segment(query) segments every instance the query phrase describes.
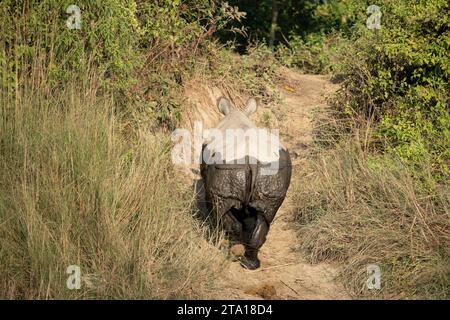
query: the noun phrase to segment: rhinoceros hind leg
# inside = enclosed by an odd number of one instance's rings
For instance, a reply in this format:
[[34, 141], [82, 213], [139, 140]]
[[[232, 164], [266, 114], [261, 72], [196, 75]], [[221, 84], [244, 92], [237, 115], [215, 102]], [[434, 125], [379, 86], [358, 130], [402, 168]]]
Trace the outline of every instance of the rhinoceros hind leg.
[[230, 236], [230, 240], [232, 240], [232, 242], [238, 242], [242, 241], [241, 234], [242, 236], [243, 230], [242, 223], [238, 220], [233, 212], [234, 207], [232, 209], [223, 215], [222, 220], [222, 224], [226, 233]]
[[249, 269], [255, 269], [259, 268], [260, 264], [258, 257], [258, 252], [261, 247], [265, 243], [267, 234], [269, 230], [269, 226], [264, 216], [260, 214], [256, 214], [256, 217], [251, 218], [244, 220], [245, 244], [246, 249], [245, 254], [240, 263], [245, 267]]
[[258, 255], [258, 251], [257, 249], [253, 249], [246, 247], [245, 255], [241, 258], [240, 262], [243, 267], [247, 269], [252, 270], [256, 269], [260, 267], [260, 261], [257, 256]]

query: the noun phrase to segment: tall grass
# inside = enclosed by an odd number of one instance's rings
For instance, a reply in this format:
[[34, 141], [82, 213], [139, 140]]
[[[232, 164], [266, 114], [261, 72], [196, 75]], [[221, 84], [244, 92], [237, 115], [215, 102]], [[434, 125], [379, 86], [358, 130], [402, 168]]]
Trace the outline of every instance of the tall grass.
[[[37, 92], [24, 93], [19, 97], [2, 99], [0, 111], [0, 299], [117, 298], [201, 298], [208, 294], [215, 270], [220, 266], [220, 257], [202, 235], [204, 231], [191, 216], [193, 198], [185, 188], [176, 182], [170, 159], [170, 141], [167, 136], [149, 133], [143, 128], [125, 130], [126, 124], [115, 112], [113, 99], [109, 97], [100, 98], [76, 84], [67, 86], [63, 92], [50, 95]], [[79, 265], [82, 276], [81, 290], [69, 290], [66, 285], [67, 278], [66, 269], [70, 265]]]
[[[412, 172], [411, 168], [403, 165], [396, 157], [371, 155], [362, 148], [357, 139], [348, 139], [331, 150], [319, 152], [315, 157], [310, 159], [302, 177], [294, 187], [295, 212], [299, 226], [300, 248], [312, 262], [327, 261], [338, 261], [341, 266], [341, 280], [352, 295], [361, 298], [430, 298], [450, 299], [450, 186], [435, 183], [431, 176], [432, 169], [424, 163], [421, 172]], [[371, 264], [377, 264], [381, 269], [381, 290], [371, 290], [365, 285], [368, 278], [367, 267]]]

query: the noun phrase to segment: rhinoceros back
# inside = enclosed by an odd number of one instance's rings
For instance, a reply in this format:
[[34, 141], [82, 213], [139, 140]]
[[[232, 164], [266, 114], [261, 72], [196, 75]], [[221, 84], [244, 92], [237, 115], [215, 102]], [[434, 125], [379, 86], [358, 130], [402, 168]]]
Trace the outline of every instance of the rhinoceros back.
[[[201, 166], [201, 173], [204, 183], [207, 202], [212, 203], [219, 218], [232, 208], [240, 210], [246, 207], [250, 207], [262, 213], [269, 224], [273, 219], [277, 210], [284, 200], [291, 178], [291, 162], [289, 154], [286, 149], [279, 149], [279, 158], [275, 167], [273, 164], [265, 164], [255, 159], [251, 160], [247, 158], [244, 164], [207, 164], [203, 162]], [[270, 169], [274, 167], [278, 169]]]

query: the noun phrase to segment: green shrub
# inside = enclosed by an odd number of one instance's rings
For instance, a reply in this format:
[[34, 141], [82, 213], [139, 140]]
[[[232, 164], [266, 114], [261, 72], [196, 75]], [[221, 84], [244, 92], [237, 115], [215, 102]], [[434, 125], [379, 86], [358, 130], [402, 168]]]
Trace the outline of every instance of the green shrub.
[[293, 36], [290, 38], [289, 45], [281, 45], [275, 49], [275, 54], [280, 63], [289, 67], [293, 67], [299, 69], [304, 72], [319, 74], [329, 74], [335, 71], [340, 62], [340, 52], [344, 51], [344, 47], [348, 45], [348, 41], [339, 33], [331, 33], [326, 35], [318, 33], [313, 33], [304, 38], [297, 36]]
[[356, 26], [352, 39], [354, 45], [341, 54], [341, 65], [338, 71], [346, 75], [340, 93], [334, 103], [342, 111], [350, 116], [362, 115], [376, 120], [378, 124], [375, 135], [378, 139], [378, 145], [394, 152], [404, 159], [413, 164], [426, 157], [437, 171], [449, 175], [448, 161], [450, 154], [450, 120], [449, 95], [450, 89], [449, 64], [449, 17], [448, 2], [444, 0], [420, 1], [378, 1], [382, 13], [381, 30], [369, 30], [363, 25]]
[[130, 108], [151, 109], [157, 124], [167, 128], [173, 127], [179, 118], [181, 101], [177, 101], [183, 78], [191, 76], [198, 67], [197, 60], [208, 57], [216, 46], [212, 37], [214, 33], [229, 28], [229, 22], [242, 19], [242, 13], [224, 3], [207, 0], [149, 1], [119, 0], [97, 1], [80, 1], [76, 3], [81, 11], [81, 29], [69, 29], [66, 24], [69, 17], [65, 10], [73, 3], [67, 0], [53, 1], [8, 1], [0, 2], [0, 22], [2, 29], [0, 36], [0, 83], [3, 93], [20, 96], [22, 90], [36, 90], [43, 87], [49, 92], [63, 89], [67, 81], [78, 77], [80, 83], [86, 79], [86, 74], [95, 74], [96, 81], [100, 82], [100, 90], [113, 93], [122, 111], [130, 113]]
[[[2, 33], [0, 40], [0, 51], [3, 58], [3, 72], [11, 72], [25, 78], [33, 68], [39, 68], [43, 74], [35, 85], [48, 85], [55, 88], [59, 81], [72, 78], [77, 74], [83, 74], [90, 67], [95, 67], [102, 73], [108, 75], [107, 81], [110, 86], [120, 89], [125, 88], [139, 62], [139, 57], [136, 48], [142, 31], [136, 16], [136, 1], [122, 0], [94, 1], [80, 1], [76, 3], [81, 11], [81, 29], [69, 29], [66, 24], [69, 17], [65, 10], [74, 2], [68, 0], [54, 1], [6, 1], [0, 3]], [[24, 85], [19, 79], [15, 79], [19, 86]], [[135, 38], [129, 35], [136, 34]]]

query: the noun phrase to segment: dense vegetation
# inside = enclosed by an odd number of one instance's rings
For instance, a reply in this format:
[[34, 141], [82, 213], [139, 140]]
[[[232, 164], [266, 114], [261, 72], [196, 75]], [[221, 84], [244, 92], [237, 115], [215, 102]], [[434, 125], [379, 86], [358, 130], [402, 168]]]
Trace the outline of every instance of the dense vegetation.
[[[366, 118], [375, 120], [378, 125], [374, 134], [377, 143], [388, 149], [392, 149], [404, 159], [411, 162], [430, 161], [435, 168], [448, 174], [448, 162], [450, 146], [449, 116], [449, 54], [450, 50], [448, 2], [444, 0], [426, 1], [380, 1], [374, 2], [357, 0], [337, 1], [287, 1], [278, 0], [278, 17], [274, 42], [281, 45], [275, 49], [281, 63], [315, 72], [331, 72], [344, 78], [343, 87], [335, 102], [339, 111], [354, 118], [361, 115]], [[259, 8], [253, 1], [235, 1], [236, 4], [243, 2], [242, 7], [248, 9], [255, 18], [251, 21], [249, 33], [269, 43], [272, 7], [273, 1], [264, 1]], [[380, 29], [369, 29], [365, 23], [371, 15], [365, 11], [372, 4], [378, 5], [381, 14]]]
[[[223, 259], [219, 249], [213, 255], [201, 225], [192, 218], [193, 199], [189, 190], [174, 182], [174, 169], [170, 161], [170, 130], [177, 126], [183, 111], [183, 87], [189, 80], [198, 78], [229, 93], [259, 96], [265, 103], [276, 101], [273, 85], [279, 64], [307, 72], [330, 74], [342, 87], [330, 102], [330, 112], [317, 118], [317, 142], [303, 174], [305, 179], [294, 188], [300, 247], [314, 261], [343, 261], [341, 280], [355, 297], [448, 298], [450, 293], [450, 259], [449, 174], [450, 139], [449, 66], [450, 24], [448, 0], [378, 0], [316, 0], [231, 0], [227, 2], [210, 0], [114, 0], [100, 1], [4, 0], [0, 2], [0, 242], [0, 298], [198, 298], [210, 296], [212, 280]], [[369, 292], [364, 286], [366, 264], [379, 264], [383, 273], [383, 290]], [[67, 290], [65, 269], [73, 263], [80, 266], [87, 282], [82, 291]], [[368, 6], [375, 4], [381, 9], [381, 29], [367, 28]], [[73, 14], [65, 10], [74, 3], [81, 11], [81, 27], [73, 29]]]
[[[238, 42], [245, 47], [251, 39], [272, 45], [273, 53], [281, 64], [308, 72], [331, 73], [341, 85], [339, 92], [331, 99], [332, 109], [317, 119], [317, 149], [304, 171], [305, 181], [300, 181], [296, 188], [297, 213], [300, 229], [300, 246], [314, 262], [328, 260], [344, 262], [341, 277], [350, 292], [357, 296], [374, 296], [403, 298], [422, 297], [447, 298], [450, 291], [450, 219], [449, 215], [450, 113], [449, 93], [450, 89], [450, 21], [448, 0], [421, 1], [392, 0], [368, 1], [355, 0], [337, 1], [280, 1], [230, 1], [248, 12], [248, 37], [237, 37]], [[381, 291], [369, 291], [364, 283], [366, 278], [365, 267], [373, 262], [382, 268], [384, 285]], [[370, 24], [370, 17], [376, 10], [370, 5], [377, 5], [381, 16], [379, 29]]]
[[[78, 5], [81, 10], [81, 29], [68, 29], [67, 22], [70, 17], [65, 11], [73, 1], [1, 1], [0, 6], [2, 32], [0, 37], [1, 89], [0, 168], [0, 298], [203, 298], [210, 292], [212, 276], [222, 260], [219, 253], [214, 254], [203, 236], [203, 228], [192, 217], [193, 194], [176, 182], [170, 158], [170, 138], [165, 128], [174, 125], [179, 117], [181, 100], [179, 93], [186, 78], [208, 72], [198, 67], [201, 59], [208, 71], [216, 49], [208, 23], [222, 28], [234, 13], [225, 7], [210, 7], [208, 0], [183, 3], [179, 1], [142, 1], [112, 0], [108, 1], [79, 1]], [[66, 268], [70, 265], [79, 265], [83, 278], [82, 290], [68, 290]]]
[[[317, 152], [305, 174], [306, 180], [297, 186], [298, 214], [301, 246], [315, 261], [334, 260], [345, 262], [342, 274], [345, 286], [355, 295], [404, 298], [419, 297], [447, 298], [450, 291], [449, 210], [450, 91], [449, 64], [450, 51], [449, 6], [447, 1], [414, 1], [386, 0], [376, 2], [382, 14], [381, 29], [369, 29], [365, 23], [369, 16], [365, 10], [373, 3], [365, 1], [330, 1], [315, 5], [312, 21], [318, 22], [321, 28], [314, 28], [307, 34], [294, 32], [287, 43], [276, 48], [275, 52], [282, 63], [314, 72], [332, 72], [337, 80], [341, 79], [341, 89], [332, 99], [331, 119], [317, 119], [319, 147], [327, 146], [330, 150]], [[384, 285], [382, 292], [372, 292], [364, 286], [364, 268], [371, 263], [378, 263], [382, 269]]]

